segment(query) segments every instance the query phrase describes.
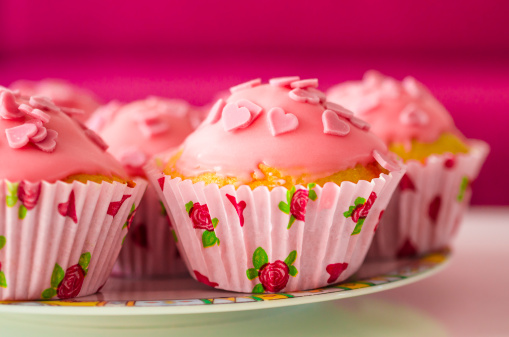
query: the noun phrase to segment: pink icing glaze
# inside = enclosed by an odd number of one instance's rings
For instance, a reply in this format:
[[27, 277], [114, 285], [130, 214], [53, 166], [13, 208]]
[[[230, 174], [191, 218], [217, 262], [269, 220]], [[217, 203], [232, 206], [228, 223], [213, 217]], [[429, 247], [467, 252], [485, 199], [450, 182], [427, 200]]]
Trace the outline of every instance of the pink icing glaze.
[[[94, 123], [96, 132], [104, 139], [109, 146], [108, 152], [112, 153], [117, 158], [125, 163], [125, 168], [130, 175], [145, 176], [142, 167], [147, 159], [160, 152], [178, 146], [193, 129], [193, 112], [198, 109], [191, 106], [183, 100], [150, 97], [144, 100], [137, 101], [121, 106], [116, 105], [111, 109], [99, 110], [92, 116], [91, 121], [101, 119], [100, 123]], [[147, 124], [155, 123], [151, 121], [157, 121], [157, 128], [165, 128], [164, 132], [151, 133], [146, 130]], [[144, 156], [136, 152], [141, 151]]]
[[[387, 149], [383, 142], [373, 134], [352, 125], [347, 119], [343, 120], [351, 127], [348, 135], [340, 137], [323, 133], [322, 113], [327, 109], [323, 103], [313, 104], [294, 100], [289, 95], [290, 90], [296, 90], [288, 86], [262, 85], [236, 92], [227, 99], [227, 103], [235, 103], [242, 99], [246, 99], [263, 108], [259, 117], [247, 127], [230, 132], [224, 130], [221, 123], [203, 125], [186, 139], [182, 147], [182, 154], [176, 168], [185, 176], [193, 176], [208, 172], [214, 172], [221, 175], [238, 177], [242, 183], [250, 181], [252, 172], [259, 174], [258, 164], [262, 163], [271, 167], [282, 169], [292, 174], [308, 173], [317, 177], [322, 177], [353, 167], [357, 164], [366, 164], [376, 162], [372, 155], [373, 150], [377, 150], [381, 153], [387, 153]], [[296, 116], [299, 125], [291, 131], [274, 137], [267, 121], [269, 113], [274, 107]]]
[[[77, 122], [58, 109], [48, 110], [44, 113], [51, 117], [49, 121], [43, 125], [41, 121], [27, 115], [15, 120], [0, 118], [0, 155], [3, 163], [0, 167], [0, 178], [12, 181], [20, 181], [25, 180], [33, 182], [43, 181], [54, 182], [75, 174], [97, 174], [109, 176], [114, 175], [125, 178], [127, 174], [120, 164], [110, 155], [106, 153], [88, 138], [84, 131]], [[20, 148], [16, 149], [9, 146], [6, 134], [7, 130], [25, 125], [33, 129], [26, 135], [31, 137], [31, 142]], [[29, 104], [29, 97], [16, 96], [16, 104]], [[47, 135], [43, 137], [39, 133], [44, 127]], [[36, 133], [32, 133], [35, 127]]]
[[437, 101], [429, 91], [412, 77], [406, 77], [401, 83], [376, 71], [367, 71], [362, 81], [346, 82], [332, 87], [327, 93], [328, 100], [339, 104], [349, 109], [366, 121], [371, 124], [371, 130], [380, 137], [388, 144], [395, 143], [402, 143], [408, 145], [413, 139], [423, 142], [432, 142], [438, 139], [443, 132], [450, 132], [465, 140], [454, 124], [453, 119], [441, 103]]
[[[57, 106], [81, 110], [85, 113], [79, 113], [74, 117], [84, 122], [101, 104], [99, 99], [91, 92], [85, 89], [76, 86], [63, 80], [57, 79], [45, 79], [40, 81], [34, 81], [20, 80], [11, 84], [10, 88], [14, 90], [18, 90], [24, 95], [30, 96], [37, 95], [47, 96], [52, 99]], [[77, 110], [69, 110], [73, 112]]]

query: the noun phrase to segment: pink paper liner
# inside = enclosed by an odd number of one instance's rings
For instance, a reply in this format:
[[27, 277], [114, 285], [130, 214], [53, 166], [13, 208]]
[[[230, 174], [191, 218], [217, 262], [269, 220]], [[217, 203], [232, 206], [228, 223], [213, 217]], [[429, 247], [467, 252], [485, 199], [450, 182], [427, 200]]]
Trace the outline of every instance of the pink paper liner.
[[[339, 186], [333, 183], [326, 183], [323, 188], [317, 186], [313, 188], [317, 195], [317, 200], [307, 202], [305, 221], [296, 220], [290, 229], [286, 229], [291, 216], [281, 211], [278, 206], [281, 201], [286, 201], [287, 188], [278, 187], [270, 191], [265, 187], [259, 187], [253, 190], [247, 186], [242, 186], [237, 189], [231, 184], [220, 188], [214, 184], [206, 185], [202, 182], [194, 184], [190, 181], [163, 175], [156, 167], [149, 164], [146, 168], [149, 179], [175, 220], [175, 229], [182, 249], [181, 253], [192, 276], [201, 282], [226, 290], [242, 292], [251, 292], [260, 281], [259, 276], [252, 280], [247, 279], [246, 271], [253, 267], [252, 256], [257, 247], [262, 247], [266, 251], [269, 263], [273, 263], [277, 260], [284, 261], [292, 250], [297, 250], [297, 257], [293, 265], [297, 268], [298, 274], [294, 277], [290, 276], [287, 285], [279, 291], [293, 291], [311, 289], [343, 281], [355, 272], [361, 265], [373, 237], [380, 212], [386, 207], [395, 188], [404, 173], [404, 170], [394, 172], [369, 181], [360, 181], [356, 184], [349, 182], [344, 182]], [[220, 245], [204, 248], [202, 242], [203, 229], [195, 229], [185, 206], [190, 201], [208, 205], [211, 218], [218, 218], [218, 224], [214, 231], [220, 240]], [[368, 198], [373, 191], [378, 196], [369, 213], [359, 234], [351, 235], [356, 225], [351, 218], [347, 218], [343, 215], [358, 197]], [[348, 263], [348, 267], [334, 282], [328, 283], [330, 276], [326, 270], [328, 264]], [[244, 226], [240, 225], [239, 215], [226, 194], [234, 196], [237, 202], [245, 201], [247, 205], [243, 213], [245, 221]], [[164, 176], [164, 181], [161, 190], [160, 183]], [[304, 187], [296, 186], [297, 190]]]
[[[477, 177], [489, 151], [489, 146], [481, 141], [471, 141], [471, 153], [455, 155], [433, 155], [428, 158], [426, 164], [416, 161], [408, 161], [406, 175], [399, 188], [395, 192], [381, 220], [380, 225], [367, 256], [368, 260], [394, 258], [417, 254], [422, 255], [448, 246], [454, 237], [461, 222], [471, 196], [470, 188], [465, 189], [462, 200], [458, 199], [463, 178], [467, 178], [469, 183]], [[437, 196], [440, 200], [436, 221], [433, 221], [432, 203], [438, 204]], [[402, 187], [405, 178], [409, 178], [415, 187], [415, 190]]]
[[[113, 270], [113, 275], [118, 276], [138, 278], [163, 277], [174, 277], [187, 275], [187, 270], [183, 261], [179, 255], [173, 233], [174, 229], [170, 227], [171, 224], [169, 215], [166, 215], [156, 191], [152, 186], [148, 186], [139, 206], [123, 246]], [[142, 237], [145, 232], [145, 239]]]
[[[40, 196], [35, 207], [27, 211], [26, 216], [21, 220], [18, 215], [22, 203], [19, 199], [11, 208], [7, 206], [6, 198], [9, 194], [8, 187], [9, 181], [0, 180], [0, 235], [6, 238], [5, 246], [0, 251], [1, 270], [4, 274], [7, 284], [6, 288], [0, 287], [0, 300], [31, 300], [42, 299], [42, 292], [51, 286], [51, 278], [56, 263], [64, 270], [78, 264], [81, 255], [88, 252], [91, 257], [87, 272], [78, 296], [83, 296], [96, 293], [105, 283], [121, 248], [122, 241], [128, 230], [123, 227], [133, 204], [138, 205], [148, 183], [144, 180], [138, 179], [134, 188], [117, 182], [100, 184], [88, 181], [86, 185], [77, 181], [66, 183], [59, 181], [55, 183], [41, 182]], [[75, 202], [76, 223], [71, 216], [62, 216], [59, 211], [59, 204], [68, 202], [72, 191], [74, 192]], [[122, 204], [115, 216], [107, 214], [111, 202], [117, 202], [127, 195], [131, 195]]]

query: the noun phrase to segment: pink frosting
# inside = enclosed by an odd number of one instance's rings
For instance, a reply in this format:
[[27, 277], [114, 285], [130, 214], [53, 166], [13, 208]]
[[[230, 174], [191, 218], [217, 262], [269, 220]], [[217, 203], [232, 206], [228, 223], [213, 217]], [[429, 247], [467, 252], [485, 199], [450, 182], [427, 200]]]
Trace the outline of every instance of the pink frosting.
[[450, 132], [463, 139], [462, 135], [457, 129], [451, 116], [442, 104], [429, 92], [427, 88], [412, 77], [407, 77], [400, 82], [390, 77], [385, 76], [375, 71], [367, 71], [362, 81], [354, 81], [342, 83], [331, 88], [327, 93], [328, 100], [339, 104], [351, 110], [356, 114], [371, 124], [373, 132], [384, 140], [386, 144], [397, 143], [409, 144], [410, 140], [417, 140], [421, 142], [432, 142], [438, 139], [443, 132]]
[[199, 123], [205, 115], [199, 109], [191, 106], [183, 100], [150, 97], [144, 100], [136, 101], [122, 106], [117, 103], [112, 103], [96, 112], [88, 123], [91, 128], [95, 129], [110, 146], [108, 150], [121, 162], [130, 174], [144, 176], [142, 168], [149, 158], [158, 153], [180, 145]]
[[[39, 106], [50, 119], [46, 124], [24, 113], [20, 118], [11, 119], [0, 117], [0, 158], [2, 158], [2, 165], [0, 165], [0, 179], [7, 179], [11, 181], [20, 181], [25, 180], [33, 182], [43, 181], [54, 182], [75, 174], [84, 174], [114, 176], [126, 178], [127, 174], [119, 162], [101, 148], [87, 132], [86, 128], [67, 114], [63, 112], [48, 99], [37, 97], [31, 100], [27, 97], [15, 95], [16, 106], [23, 104], [35, 108], [31, 103], [39, 102]], [[6, 130], [30, 124], [38, 126], [38, 130], [46, 130], [46, 135], [40, 135], [35, 140], [31, 136], [31, 141], [19, 148], [15, 148], [15, 144], [9, 144]], [[11, 111], [16, 111], [16, 107], [10, 107]], [[0, 94], [7, 90], [0, 88]], [[47, 103], [47, 107], [42, 106]]]
[[[193, 176], [208, 172], [214, 172], [221, 175], [238, 177], [242, 181], [250, 181], [253, 172], [257, 175], [261, 174], [258, 168], [260, 163], [283, 170], [291, 174], [307, 173], [317, 178], [326, 176], [353, 167], [357, 164], [367, 164], [375, 161], [372, 154], [375, 149], [382, 153], [388, 153], [385, 144], [373, 134], [365, 129], [354, 126], [349, 119], [338, 114], [338, 118], [350, 127], [350, 132], [343, 135], [328, 134], [324, 132], [324, 124], [322, 116], [327, 109], [326, 102], [322, 101], [324, 94], [313, 88], [315, 79], [308, 82], [299, 82], [293, 86], [311, 85], [303, 94], [314, 98], [310, 100], [302, 100], [300, 95], [290, 94], [293, 89], [290, 80], [275, 79], [269, 84], [251, 87], [247, 86], [233, 92], [227, 100], [220, 120], [208, 119], [184, 141], [182, 154], [176, 168], [185, 176]], [[231, 117], [224, 112], [232, 104], [239, 106], [238, 110], [245, 114], [241, 107], [247, 101], [252, 102], [251, 119], [236, 129], [226, 128], [223, 120]], [[255, 115], [256, 106], [261, 107], [262, 111]]]
[[90, 116], [101, 104], [96, 95], [85, 89], [76, 86], [66, 81], [58, 79], [43, 79], [45, 80], [37, 81], [19, 80], [11, 84], [10, 88], [13, 90], [18, 90], [24, 95], [30, 96], [37, 95], [42, 95], [51, 98], [57, 106], [81, 110], [84, 112], [74, 117], [83, 122], [83, 121], [87, 120]]

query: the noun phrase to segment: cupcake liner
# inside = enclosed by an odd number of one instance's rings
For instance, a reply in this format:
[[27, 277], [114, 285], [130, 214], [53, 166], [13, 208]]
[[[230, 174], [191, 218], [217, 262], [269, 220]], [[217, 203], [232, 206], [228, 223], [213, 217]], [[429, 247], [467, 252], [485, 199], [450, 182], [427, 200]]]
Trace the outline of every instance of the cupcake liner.
[[88, 295], [97, 292], [106, 281], [115, 260], [120, 250], [123, 238], [127, 232], [126, 225], [133, 204], [138, 206], [147, 184], [145, 180], [137, 180], [134, 189], [118, 182], [110, 183], [79, 182], [67, 183], [59, 181], [55, 183], [42, 182], [36, 183], [13, 183], [6, 180], [0, 180], [0, 281], [0, 300], [24, 300], [69, 298]]
[[187, 274], [187, 270], [183, 261], [180, 257], [177, 247], [175, 231], [169, 217], [154, 188], [149, 185], [137, 210], [131, 226], [113, 271], [113, 275], [119, 276], [139, 278], [146, 277], [175, 277]]
[[[242, 186], [237, 189], [231, 184], [220, 188], [214, 184], [194, 183], [164, 175], [155, 167], [150, 164], [146, 169], [149, 179], [175, 220], [175, 228], [183, 257], [192, 276], [200, 282], [222, 289], [241, 292], [273, 292], [302, 290], [320, 287], [340, 282], [352, 275], [360, 266], [371, 242], [380, 212], [387, 206], [391, 194], [403, 174], [403, 170], [368, 181], [360, 181], [356, 184], [344, 182], [339, 186], [333, 183], [326, 183], [323, 188], [312, 183], [306, 187], [296, 185], [296, 190], [277, 187], [270, 191], [265, 187], [259, 187], [253, 190], [247, 186]], [[346, 215], [356, 209], [357, 214], [363, 213], [361, 217]]]
[[477, 177], [489, 151], [489, 146], [481, 141], [471, 141], [471, 153], [455, 155], [433, 155], [428, 158], [425, 164], [415, 161], [408, 161], [407, 166], [407, 171], [381, 219], [380, 228], [376, 234], [366, 259], [380, 259], [395, 258], [423, 254], [443, 248], [450, 244], [461, 222], [471, 196], [470, 183]]

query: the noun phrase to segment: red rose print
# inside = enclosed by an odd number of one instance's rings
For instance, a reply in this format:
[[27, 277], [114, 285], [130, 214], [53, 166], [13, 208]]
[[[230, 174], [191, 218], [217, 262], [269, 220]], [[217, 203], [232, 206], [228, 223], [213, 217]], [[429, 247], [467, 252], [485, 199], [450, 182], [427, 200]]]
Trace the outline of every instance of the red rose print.
[[237, 213], [239, 217], [241, 227], [243, 227], [244, 223], [244, 219], [243, 212], [246, 207], [246, 202], [244, 201], [240, 201], [238, 204], [235, 197], [231, 195], [227, 194], [226, 195], [226, 196], [230, 202], [231, 202]]
[[439, 213], [441, 204], [441, 198], [440, 196], [436, 196], [431, 202], [429, 206], [428, 214], [433, 223], [436, 223], [438, 218]]
[[358, 204], [352, 213], [352, 220], [357, 223], [360, 218], [366, 218], [377, 197], [375, 193], [376, 192], [372, 192], [369, 197], [367, 201], [363, 204]]
[[121, 200], [119, 201], [114, 202], [110, 202], [110, 204], [107, 211], [107, 214], [110, 215], [114, 217], [118, 212], [124, 201], [131, 197], [131, 195], [123, 195]]
[[195, 270], [194, 269], [194, 273], [197, 280], [198, 281], [209, 286], [213, 287], [217, 287], [219, 283], [211, 282], [208, 277], [203, 275], [199, 272]]
[[344, 270], [346, 270], [348, 266], [348, 263], [338, 263], [334, 264], [329, 264], [326, 268], [327, 274], [328, 272], [330, 276], [326, 283], [332, 283], [336, 281]]
[[382, 210], [379, 215], [379, 218], [377, 224], [375, 226], [374, 231], [376, 231], [377, 230], [379, 225], [384, 212], [384, 210]]
[[19, 200], [23, 203], [27, 210], [33, 209], [36, 205], [40, 195], [41, 187], [41, 183], [32, 183], [23, 181], [19, 184], [18, 191], [18, 196]]
[[142, 224], [139, 224], [134, 228], [132, 233], [131, 236], [132, 241], [138, 246], [142, 248], [148, 248], [147, 230], [147, 226], [145, 224], [141, 223]]
[[397, 257], [400, 258], [410, 257], [413, 256], [417, 255], [417, 250], [408, 237], [400, 248], [397, 253]]
[[414, 191], [416, 190], [415, 186], [413, 182], [407, 174], [405, 174], [402, 178], [399, 185], [400, 190], [404, 191], [405, 190], [409, 190]]
[[293, 194], [290, 205], [290, 213], [294, 216], [296, 220], [304, 221], [305, 219], [306, 210], [306, 206], [308, 202], [309, 191], [305, 189], [299, 189]]
[[134, 211], [131, 212], [128, 217], [126, 221], [126, 228], [129, 230], [131, 226], [135, 215], [138, 209], [139, 208], [135, 208]]
[[203, 229], [209, 231], [214, 231], [214, 229], [208, 208], [207, 204], [201, 205], [198, 203], [194, 203], [192, 207], [189, 212], [189, 215], [193, 223], [193, 227], [197, 229]]
[[78, 264], [70, 267], [66, 270], [64, 278], [57, 288], [57, 294], [60, 299], [64, 299], [73, 298], [78, 296], [81, 290], [85, 276], [85, 274], [81, 266]]
[[160, 178], [158, 178], [158, 182], [162, 192], [164, 190], [164, 186], [165, 178], [164, 176]]
[[63, 216], [67, 216], [71, 218], [76, 224], [78, 220], [75, 207], [75, 196], [74, 191], [71, 191], [69, 198], [67, 202], [58, 204], [58, 212]]
[[285, 288], [288, 282], [289, 278], [289, 269], [288, 265], [284, 262], [280, 260], [276, 260], [275, 262], [271, 263], [267, 263], [260, 268], [258, 276], [263, 287], [265, 291], [272, 292], [278, 292]]
[[445, 163], [444, 161], [444, 166], [445, 168], [449, 168], [449, 169], [454, 167], [455, 165], [455, 158], [453, 157], [446, 159]]
[[358, 205], [357, 205], [353, 212], [351, 216], [353, 221], [354, 221], [356, 224], [361, 216], [361, 212], [363, 211], [364, 205], [362, 204]]

